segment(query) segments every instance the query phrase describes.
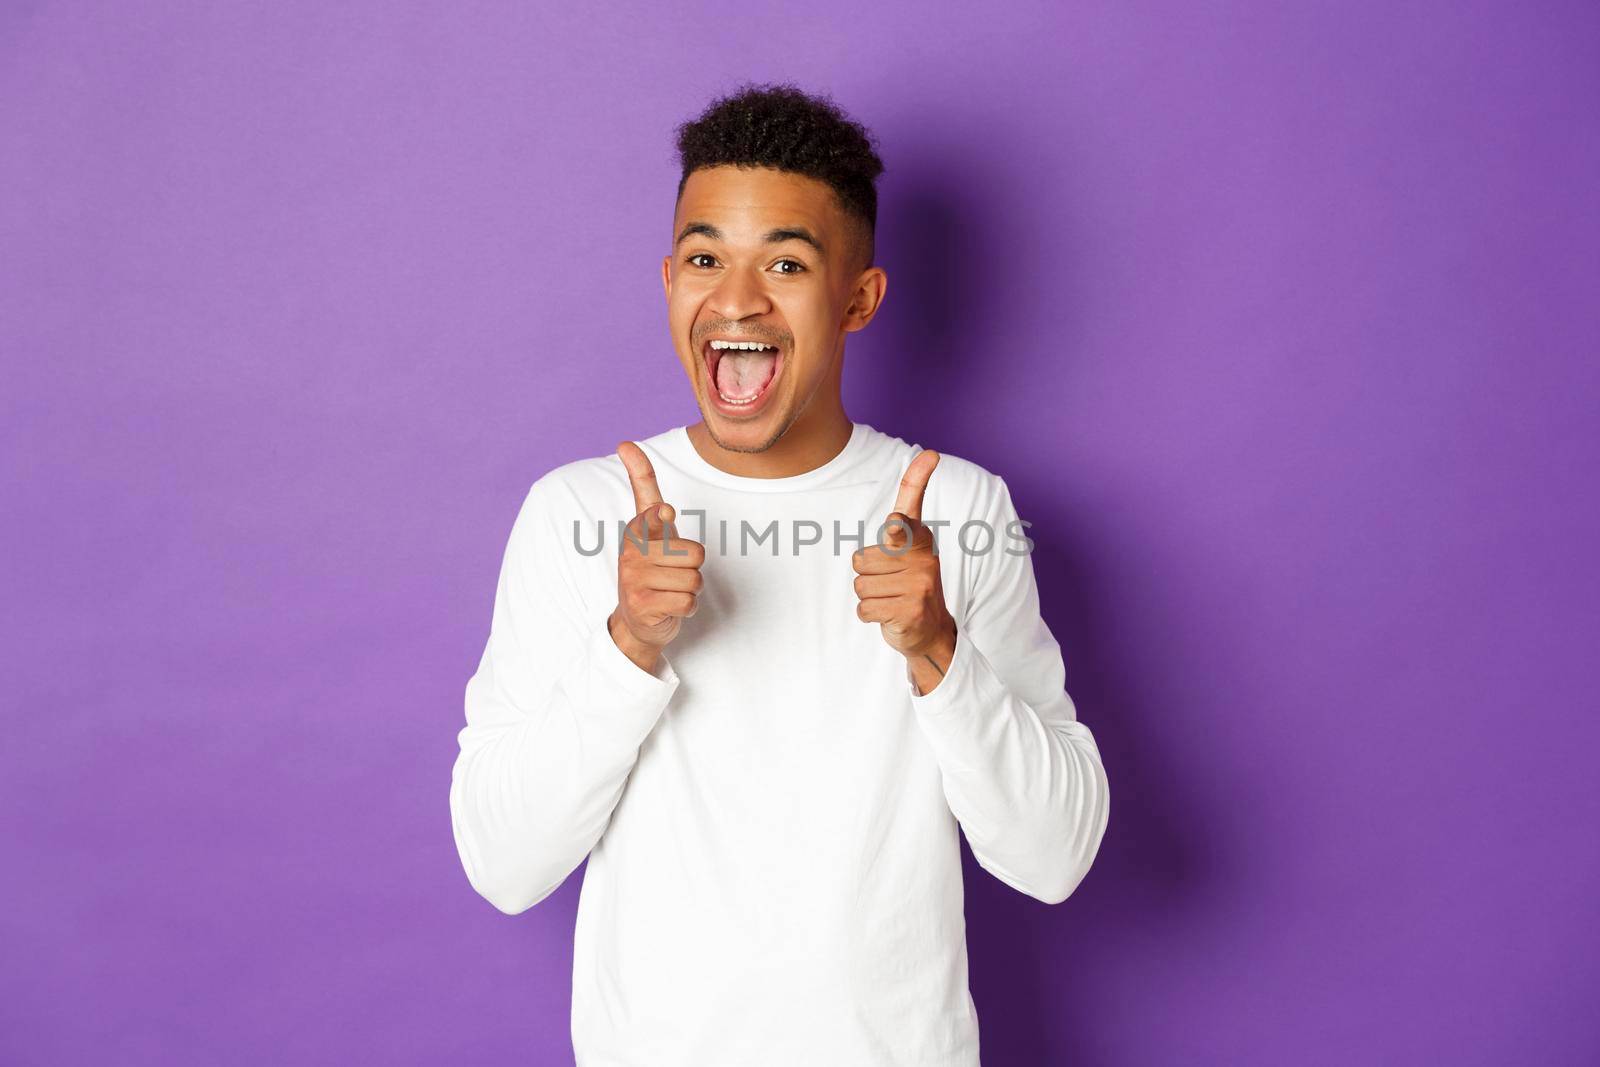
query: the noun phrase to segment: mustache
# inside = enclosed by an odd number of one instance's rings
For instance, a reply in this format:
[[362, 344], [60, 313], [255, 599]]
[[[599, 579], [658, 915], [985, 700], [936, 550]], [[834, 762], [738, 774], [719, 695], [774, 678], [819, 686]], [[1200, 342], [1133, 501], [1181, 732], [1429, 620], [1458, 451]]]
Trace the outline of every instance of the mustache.
[[695, 348], [702, 346], [708, 336], [719, 334], [740, 340], [758, 342], [786, 348], [792, 346], [793, 339], [792, 334], [758, 328], [743, 327], [730, 323], [712, 323], [697, 329], [692, 335]]

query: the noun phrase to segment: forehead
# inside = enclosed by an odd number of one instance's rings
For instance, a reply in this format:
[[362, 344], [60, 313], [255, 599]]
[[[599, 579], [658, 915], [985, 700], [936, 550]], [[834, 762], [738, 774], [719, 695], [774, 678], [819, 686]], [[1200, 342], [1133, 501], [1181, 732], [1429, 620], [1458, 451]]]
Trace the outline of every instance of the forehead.
[[834, 233], [840, 224], [840, 210], [832, 187], [814, 178], [766, 167], [749, 168], [726, 165], [695, 170], [687, 179], [674, 218], [674, 237], [680, 224], [695, 220], [712, 223], [733, 241], [754, 239], [756, 231], [782, 225], [802, 225], [820, 233]]

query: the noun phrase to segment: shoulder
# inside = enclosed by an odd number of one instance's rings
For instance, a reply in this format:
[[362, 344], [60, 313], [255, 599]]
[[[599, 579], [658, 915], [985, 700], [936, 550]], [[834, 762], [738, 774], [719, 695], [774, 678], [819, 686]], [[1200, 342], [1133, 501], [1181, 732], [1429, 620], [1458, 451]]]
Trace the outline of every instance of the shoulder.
[[978, 463], [961, 456], [940, 451], [938, 463], [928, 484], [923, 513], [925, 518], [949, 521], [954, 529], [971, 522], [993, 525], [1000, 523], [1009, 505], [1009, 493], [1002, 477]]
[[931, 490], [934, 480], [942, 480], [953, 496], [992, 503], [1005, 488], [1002, 477], [976, 462], [955, 454], [939, 451], [939, 460], [929, 484]]
[[[596, 516], [611, 517], [621, 514], [631, 515], [633, 496], [626, 469], [615, 452], [574, 459], [552, 468], [534, 480], [525, 494], [521, 510], [522, 514], [535, 514], [556, 521], [589, 519]], [[633, 439], [655, 463], [660, 464], [671, 430], [648, 437]]]
[[619, 457], [613, 454], [604, 456], [591, 456], [569, 461], [551, 469], [534, 480], [527, 493], [528, 500], [545, 507], [560, 508], [575, 505], [598, 494], [605, 494], [617, 488], [627, 488], [626, 472]]
[[970, 518], [982, 518], [1000, 510], [1009, 493], [1002, 477], [979, 463], [939, 448], [936, 444], [924, 445], [879, 433], [885, 453], [891, 459], [898, 481], [915, 457], [927, 448], [939, 453], [939, 461], [928, 483], [923, 512], [925, 518], [951, 520], [958, 523]]

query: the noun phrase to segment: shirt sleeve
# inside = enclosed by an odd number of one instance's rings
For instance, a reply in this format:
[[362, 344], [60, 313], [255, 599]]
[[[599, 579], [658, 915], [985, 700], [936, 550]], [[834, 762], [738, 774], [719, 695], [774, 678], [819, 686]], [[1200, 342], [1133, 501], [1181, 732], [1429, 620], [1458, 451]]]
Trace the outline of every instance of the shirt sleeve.
[[916, 717], [939, 762], [946, 799], [979, 863], [1001, 881], [1046, 903], [1059, 903], [1072, 893], [1092, 865], [1107, 824], [1109, 805], [1107, 776], [1090, 729], [1077, 721], [1075, 705], [1064, 688], [1064, 665], [1059, 645], [1042, 618], [1031, 554], [1022, 551], [1022, 530], [1007, 487], [997, 476], [986, 520], [995, 534], [992, 548], [977, 559], [965, 617], [958, 619], [954, 656], [942, 680], [923, 696], [908, 684]]
[[469, 883], [502, 913], [519, 914], [551, 894], [579, 864], [603, 834], [638, 757], [639, 749], [678, 687], [679, 678], [664, 654], [651, 674], [624, 656], [609, 634], [607, 619], [616, 602], [585, 604], [572, 569], [579, 552], [560, 531], [542, 486], [535, 482], [515, 520], [501, 564], [488, 639], [479, 666], [465, 687], [465, 727], [460, 731], [449, 796], [454, 839]]

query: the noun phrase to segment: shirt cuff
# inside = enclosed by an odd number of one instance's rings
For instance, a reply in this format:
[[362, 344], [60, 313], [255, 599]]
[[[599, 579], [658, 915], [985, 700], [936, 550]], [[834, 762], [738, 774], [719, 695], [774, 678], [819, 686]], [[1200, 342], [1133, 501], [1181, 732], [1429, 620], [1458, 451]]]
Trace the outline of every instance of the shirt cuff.
[[589, 643], [590, 660], [595, 669], [629, 696], [642, 700], [658, 701], [664, 705], [679, 685], [680, 679], [664, 652], [660, 654], [654, 672], [646, 671], [626, 656], [616, 644], [609, 631], [609, 616], [601, 619], [598, 626], [591, 633]]
[[963, 628], [958, 627], [952, 659], [938, 685], [926, 694], [918, 695], [908, 680], [911, 704], [918, 714], [936, 718], [958, 713], [963, 709], [993, 706], [1003, 694], [1003, 685], [987, 660], [970, 640]]

